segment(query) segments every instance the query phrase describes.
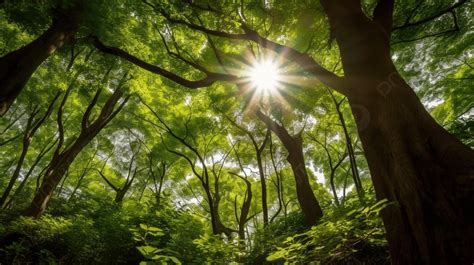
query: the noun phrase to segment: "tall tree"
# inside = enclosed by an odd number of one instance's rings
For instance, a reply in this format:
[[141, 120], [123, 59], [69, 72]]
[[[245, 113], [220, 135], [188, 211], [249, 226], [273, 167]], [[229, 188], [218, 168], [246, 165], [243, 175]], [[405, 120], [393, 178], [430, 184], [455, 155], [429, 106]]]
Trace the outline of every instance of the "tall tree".
[[[223, 156], [219, 169], [216, 169], [216, 163], [212, 163], [212, 167], [210, 171], [205, 159], [210, 159], [215, 160], [212, 158], [206, 157], [194, 146], [189, 142], [186, 139], [189, 135], [187, 124], [185, 125], [186, 129], [186, 136], [184, 137], [180, 136], [163, 121], [160, 117], [147, 103], [143, 102], [143, 103], [150, 111], [164, 128], [165, 131], [173, 138], [186, 147], [191, 153], [191, 156], [185, 152], [170, 149], [166, 147], [168, 151], [186, 160], [190, 166], [194, 175], [199, 180], [204, 191], [209, 208], [209, 212], [211, 220], [212, 233], [217, 235], [224, 233], [229, 239], [235, 230], [228, 227], [222, 222], [219, 211], [221, 198], [219, 182], [222, 173], [222, 169], [227, 158], [228, 153]], [[213, 175], [214, 179], [210, 180]]]
[[270, 133], [271, 133], [270, 129], [267, 129], [266, 133], [263, 140], [260, 144], [258, 143], [254, 133], [246, 129], [242, 126], [238, 124], [232, 119], [227, 117], [230, 122], [236, 127], [248, 136], [249, 140], [250, 139], [255, 151], [260, 180], [261, 186], [261, 195], [263, 218], [264, 226], [267, 226], [269, 222], [268, 208], [267, 199], [267, 187], [266, 183], [265, 172], [262, 158], [263, 152], [270, 137]]
[[280, 140], [288, 152], [287, 160], [290, 164], [295, 178], [298, 201], [305, 216], [306, 220], [309, 225], [315, 225], [319, 219], [323, 216], [323, 213], [319, 202], [314, 194], [310, 184], [305, 162], [303, 150], [303, 145], [302, 132], [301, 132], [294, 136], [290, 135], [286, 128], [276, 122], [261, 111], [257, 109], [256, 115]]
[[26, 156], [33, 137], [37, 131], [50, 115], [53, 109], [54, 104], [59, 96], [58, 93], [53, 99], [44, 114], [40, 117], [36, 118], [40, 111], [38, 106], [33, 107], [33, 109], [27, 121], [26, 127], [24, 131], [22, 143], [22, 150], [14, 172], [5, 190], [0, 198], [0, 207], [3, 207], [9, 195], [19, 176]]
[[25, 215], [34, 217], [38, 217], [42, 215], [46, 209], [54, 190], [63, 178], [69, 167], [77, 156], [94, 138], [120, 111], [129, 99], [129, 96], [125, 97], [119, 104], [119, 100], [123, 97], [124, 92], [123, 83], [123, 79], [117, 88], [108, 98], [95, 119], [91, 120], [91, 115], [101, 93], [102, 89], [98, 89], [94, 97], [88, 106], [82, 117], [81, 131], [77, 138], [64, 147], [64, 132], [63, 115], [64, 107], [74, 85], [70, 85], [62, 100], [58, 110], [57, 120], [59, 135], [59, 141], [50, 163], [46, 170], [41, 184], [36, 192], [30, 206], [25, 210]]

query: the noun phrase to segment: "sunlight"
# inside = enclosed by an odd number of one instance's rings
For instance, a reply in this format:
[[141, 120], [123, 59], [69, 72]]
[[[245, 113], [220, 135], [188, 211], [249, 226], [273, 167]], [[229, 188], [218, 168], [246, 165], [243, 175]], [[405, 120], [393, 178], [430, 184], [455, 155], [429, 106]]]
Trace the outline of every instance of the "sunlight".
[[248, 77], [249, 76], [251, 84], [256, 88], [261, 91], [265, 91], [270, 92], [274, 90], [278, 87], [280, 80], [281, 82], [281, 77], [277, 66], [274, 62], [269, 60], [257, 62], [249, 69]]

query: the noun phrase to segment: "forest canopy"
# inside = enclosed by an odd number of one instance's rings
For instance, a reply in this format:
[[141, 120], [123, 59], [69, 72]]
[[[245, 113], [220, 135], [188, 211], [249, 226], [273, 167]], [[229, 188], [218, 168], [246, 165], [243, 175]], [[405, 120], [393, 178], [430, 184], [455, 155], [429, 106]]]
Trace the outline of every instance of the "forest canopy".
[[473, 1], [463, 0], [305, 0], [301, 1], [253, 0], [227, 1], [203, 0], [0, 0], [0, 264], [444, 264], [472, 264], [474, 257], [474, 177]]

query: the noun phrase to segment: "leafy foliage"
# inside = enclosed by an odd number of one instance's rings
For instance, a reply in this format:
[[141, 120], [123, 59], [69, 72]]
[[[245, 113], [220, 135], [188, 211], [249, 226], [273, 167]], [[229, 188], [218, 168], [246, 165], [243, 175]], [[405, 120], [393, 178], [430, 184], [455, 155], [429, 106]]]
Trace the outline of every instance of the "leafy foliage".
[[363, 205], [353, 198], [346, 201], [345, 205], [340, 208], [334, 209], [321, 220], [321, 223], [313, 227], [308, 231], [290, 236], [285, 239], [282, 246], [280, 246], [267, 257], [267, 261], [273, 261], [282, 260], [287, 264], [303, 264], [313, 262], [320, 264], [389, 264], [389, 258], [383, 225], [379, 217], [379, 213], [386, 207], [395, 207], [393, 202], [388, 202], [384, 200], [376, 202], [374, 199], [366, 201]]

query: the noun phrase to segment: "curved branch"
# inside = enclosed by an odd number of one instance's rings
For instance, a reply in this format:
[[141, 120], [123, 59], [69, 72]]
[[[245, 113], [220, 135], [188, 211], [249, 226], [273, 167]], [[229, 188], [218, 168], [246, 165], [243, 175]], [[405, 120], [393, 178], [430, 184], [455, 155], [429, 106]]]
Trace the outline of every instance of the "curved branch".
[[160, 75], [185, 87], [194, 89], [203, 87], [207, 87], [218, 81], [225, 81], [233, 83], [236, 83], [242, 80], [242, 78], [233, 75], [218, 73], [208, 72], [205, 77], [199, 80], [189, 80], [182, 77], [169, 71], [159, 67], [146, 62], [138, 58], [119, 48], [105, 45], [98, 38], [93, 36], [92, 41], [93, 45], [99, 50], [104, 53], [110, 54], [121, 58], [139, 67], [152, 73]]

